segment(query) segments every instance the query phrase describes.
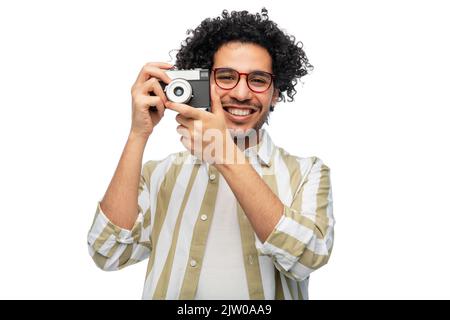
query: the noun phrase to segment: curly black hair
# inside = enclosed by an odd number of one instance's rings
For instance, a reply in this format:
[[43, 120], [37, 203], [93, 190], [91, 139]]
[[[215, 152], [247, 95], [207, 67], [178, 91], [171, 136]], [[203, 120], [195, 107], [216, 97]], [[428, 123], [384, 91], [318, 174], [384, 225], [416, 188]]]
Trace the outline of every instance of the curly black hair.
[[309, 62], [302, 48], [303, 44], [296, 41], [295, 37], [282, 31], [275, 22], [269, 20], [267, 9], [262, 8], [261, 13], [251, 14], [246, 11], [231, 11], [223, 10], [221, 16], [212, 19], [208, 18], [202, 21], [200, 25], [194, 30], [187, 30], [188, 37], [182, 42], [181, 47], [176, 56], [176, 62], [175, 66], [179, 69], [203, 68], [208, 69], [212, 68], [214, 54], [224, 44], [231, 41], [238, 41], [244, 43], [253, 43], [264, 47], [269, 53], [272, 59], [272, 68], [275, 76], [274, 85], [279, 91], [278, 101], [286, 101], [283, 92], [287, 94], [289, 102], [294, 101], [293, 97], [297, 92], [294, 88], [300, 78], [312, 71], [313, 67]]

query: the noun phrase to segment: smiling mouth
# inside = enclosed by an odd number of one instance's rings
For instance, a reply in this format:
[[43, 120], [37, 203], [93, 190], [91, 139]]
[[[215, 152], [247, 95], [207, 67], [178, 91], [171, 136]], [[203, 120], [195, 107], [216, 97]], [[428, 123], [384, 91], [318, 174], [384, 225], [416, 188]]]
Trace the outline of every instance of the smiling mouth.
[[243, 117], [248, 116], [256, 112], [256, 110], [248, 108], [238, 108], [228, 107], [224, 107], [224, 110], [234, 116]]

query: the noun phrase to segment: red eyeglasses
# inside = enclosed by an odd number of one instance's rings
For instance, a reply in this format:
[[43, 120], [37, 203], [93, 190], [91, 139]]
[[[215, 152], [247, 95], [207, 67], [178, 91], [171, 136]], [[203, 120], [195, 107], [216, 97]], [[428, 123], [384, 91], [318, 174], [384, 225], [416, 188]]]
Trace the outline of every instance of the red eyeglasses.
[[263, 71], [255, 71], [248, 73], [242, 73], [230, 68], [215, 68], [213, 70], [214, 78], [216, 85], [225, 90], [230, 90], [236, 87], [240, 80], [242, 75], [245, 75], [248, 88], [252, 91], [256, 93], [262, 93], [268, 90], [273, 82], [274, 75], [270, 73]]

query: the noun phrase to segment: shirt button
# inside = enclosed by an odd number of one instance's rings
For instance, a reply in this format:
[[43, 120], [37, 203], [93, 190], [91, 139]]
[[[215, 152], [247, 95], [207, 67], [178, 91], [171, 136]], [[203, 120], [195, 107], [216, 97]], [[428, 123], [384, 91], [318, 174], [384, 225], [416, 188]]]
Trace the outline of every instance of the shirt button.
[[209, 176], [210, 180], [215, 180], [216, 176], [215, 174], [212, 174]]
[[193, 258], [190, 262], [190, 266], [193, 267], [194, 267], [198, 264], [197, 263]]
[[251, 255], [248, 256], [249, 264], [251, 264], [252, 265], [254, 261], [253, 256]]
[[206, 221], [207, 219], [207, 215], [206, 214], [202, 214], [200, 218], [201, 218], [202, 221]]

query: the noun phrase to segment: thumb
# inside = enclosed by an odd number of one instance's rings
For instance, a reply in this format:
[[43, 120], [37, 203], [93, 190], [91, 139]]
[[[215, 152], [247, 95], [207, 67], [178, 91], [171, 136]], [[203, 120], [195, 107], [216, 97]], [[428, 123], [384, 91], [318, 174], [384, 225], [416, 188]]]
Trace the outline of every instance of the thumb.
[[220, 97], [216, 90], [218, 90], [215, 88], [217, 88], [215, 84], [212, 84], [211, 89], [211, 99], [212, 109], [212, 113], [217, 115], [218, 114], [223, 114], [223, 109]]

